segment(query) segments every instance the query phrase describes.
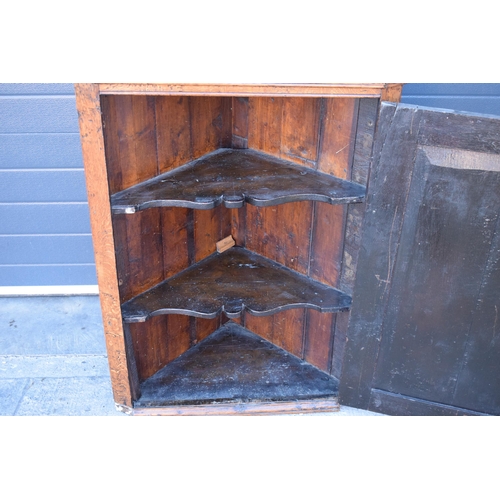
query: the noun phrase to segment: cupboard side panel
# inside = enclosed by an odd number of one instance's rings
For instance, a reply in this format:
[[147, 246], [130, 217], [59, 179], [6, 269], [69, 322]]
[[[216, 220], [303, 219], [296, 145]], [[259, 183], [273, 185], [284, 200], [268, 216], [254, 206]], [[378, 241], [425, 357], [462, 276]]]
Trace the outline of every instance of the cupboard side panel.
[[100, 99], [98, 86], [93, 84], [81, 84], [75, 86], [76, 102], [78, 113], [89, 205], [90, 216], [103, 320], [113, 394], [115, 403], [131, 407], [133, 397], [129, 369], [131, 362], [126, 346], [121, 314], [112, 223], [109, 195], [109, 183], [106, 168], [106, 162]]

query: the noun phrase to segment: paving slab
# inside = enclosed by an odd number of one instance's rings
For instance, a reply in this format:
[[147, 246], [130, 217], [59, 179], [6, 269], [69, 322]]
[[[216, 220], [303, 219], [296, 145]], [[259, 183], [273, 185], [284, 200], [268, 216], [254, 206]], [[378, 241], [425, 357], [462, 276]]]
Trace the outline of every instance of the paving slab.
[[96, 376], [105, 377], [109, 376], [109, 372], [107, 356], [103, 355], [46, 355], [24, 356], [16, 356], [0, 355], [0, 379], [6, 378], [10, 379], [19, 378], [42, 378], [51, 377], [55, 378], [68, 377], [86, 377]]
[[106, 350], [99, 299], [99, 296], [75, 296], [71, 297], [0, 297], [0, 355], [76, 354], [106, 354]]
[[109, 377], [72, 377], [68, 378], [41, 378], [31, 379], [17, 408], [14, 415], [19, 416], [123, 416], [124, 414], [115, 409]]
[[0, 379], [0, 416], [11, 416], [15, 414], [16, 409], [22, 398], [25, 390], [29, 383], [29, 379], [25, 378], [18, 378], [16, 379]]

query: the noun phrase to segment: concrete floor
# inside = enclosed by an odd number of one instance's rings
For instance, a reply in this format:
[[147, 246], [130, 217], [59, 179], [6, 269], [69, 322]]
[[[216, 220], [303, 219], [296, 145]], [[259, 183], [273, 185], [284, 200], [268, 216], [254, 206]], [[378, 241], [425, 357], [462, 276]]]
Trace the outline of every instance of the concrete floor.
[[[126, 416], [115, 409], [109, 375], [99, 300], [97, 296], [67, 296], [63, 297], [0, 297], [0, 416], [48, 415], [67, 416]], [[382, 416], [376, 413], [346, 407], [342, 407], [340, 412], [320, 414], [314, 416]]]

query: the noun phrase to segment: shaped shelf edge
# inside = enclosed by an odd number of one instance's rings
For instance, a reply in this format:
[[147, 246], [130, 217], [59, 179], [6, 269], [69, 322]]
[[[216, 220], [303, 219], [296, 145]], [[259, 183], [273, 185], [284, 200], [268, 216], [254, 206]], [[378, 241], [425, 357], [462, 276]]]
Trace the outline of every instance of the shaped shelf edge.
[[365, 187], [361, 185], [320, 172], [310, 168], [249, 149], [219, 149], [200, 158], [166, 173], [114, 194], [111, 197], [112, 212], [116, 214], [131, 213], [155, 207], [181, 207], [199, 209], [211, 209], [223, 203], [228, 208], [241, 208], [245, 202], [253, 205], [263, 207], [298, 201], [312, 200], [334, 204], [356, 203], [364, 201]]
[[234, 247], [220, 254], [215, 253], [147, 291], [122, 304], [122, 316], [125, 323], [143, 322], [153, 316], [164, 314], [181, 314], [204, 318], [215, 318], [223, 312], [228, 318], [238, 318], [245, 309], [254, 316], [266, 316], [291, 308], [310, 308], [329, 313], [348, 310], [351, 303], [351, 297], [343, 292], [307, 277], [246, 249], [238, 247]]

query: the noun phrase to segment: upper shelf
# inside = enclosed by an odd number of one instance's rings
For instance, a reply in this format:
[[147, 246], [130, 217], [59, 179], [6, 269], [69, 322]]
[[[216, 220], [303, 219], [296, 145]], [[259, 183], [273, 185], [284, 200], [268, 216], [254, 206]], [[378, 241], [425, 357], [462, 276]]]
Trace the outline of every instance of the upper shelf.
[[132, 213], [152, 207], [167, 207], [171, 206], [201, 209], [212, 209], [223, 202], [227, 208], [240, 208], [245, 202], [262, 207], [297, 201], [312, 200], [335, 204], [363, 202], [365, 194], [364, 186], [325, 174], [306, 167], [249, 149], [219, 149], [181, 167], [110, 196], [113, 213]]
[[121, 305], [123, 321], [127, 323], [146, 321], [149, 317], [162, 314], [183, 314], [205, 318], [215, 318], [223, 311], [229, 318], [236, 318], [245, 310], [256, 316], [270, 315], [291, 308], [308, 307], [324, 312], [339, 312], [349, 309], [351, 302], [351, 297], [338, 290], [293, 271], [275, 262], [240, 247], [234, 247], [220, 254], [214, 254]]

